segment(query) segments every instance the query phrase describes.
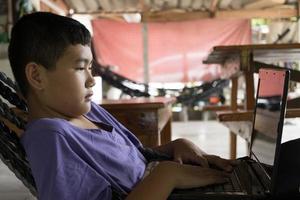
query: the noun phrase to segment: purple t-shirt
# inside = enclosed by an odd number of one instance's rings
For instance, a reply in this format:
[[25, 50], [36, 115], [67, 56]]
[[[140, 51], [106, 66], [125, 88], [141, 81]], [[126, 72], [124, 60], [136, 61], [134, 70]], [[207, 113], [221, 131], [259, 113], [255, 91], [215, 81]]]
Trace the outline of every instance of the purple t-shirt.
[[137, 138], [106, 111], [98, 105], [92, 103], [90, 112], [85, 115], [88, 119], [100, 125], [102, 129], [83, 129], [75, 126], [65, 120], [57, 118], [44, 118], [33, 121], [28, 124], [21, 140], [27, 154], [32, 171], [37, 187], [39, 200], [87, 200], [111, 199], [111, 186], [122, 191], [129, 192], [142, 177], [145, 171], [146, 161], [142, 154], [138, 150], [141, 144]]

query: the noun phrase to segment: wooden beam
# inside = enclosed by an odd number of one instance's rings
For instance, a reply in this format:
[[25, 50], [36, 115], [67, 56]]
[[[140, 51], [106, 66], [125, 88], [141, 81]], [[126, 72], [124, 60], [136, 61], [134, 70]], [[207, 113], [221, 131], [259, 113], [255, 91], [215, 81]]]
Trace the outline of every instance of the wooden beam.
[[287, 102], [287, 108], [293, 109], [298, 108], [299, 110], [300, 101], [300, 97], [295, 97], [297, 98], [289, 99]]
[[181, 10], [166, 10], [168, 11], [149, 12], [147, 12], [141, 13], [143, 22], [161, 22], [178, 21], [193, 20], [206, 18], [210, 18], [210, 13], [208, 12], [188, 12]]
[[[241, 121], [253, 121], [253, 111], [247, 110], [241, 110], [239, 111], [223, 111], [217, 112], [218, 120], [221, 122]], [[300, 110], [299, 108], [295, 108], [293, 109], [286, 109], [285, 119], [286, 118], [292, 118], [299, 117], [300, 115]]]
[[87, 15], [91, 17], [91, 19], [95, 19], [99, 18], [110, 19], [112, 20], [125, 22], [125, 18], [124, 20], [123, 15], [122, 13], [118, 13], [104, 12], [106, 13], [102, 12], [95, 12], [93, 13], [74, 13], [77, 15], [81, 15], [83, 16]]
[[159, 22], [176, 21], [193, 20], [198, 19], [209, 18], [214, 17], [212, 18], [229, 19], [240, 19], [263, 18], [289, 18], [298, 16], [298, 9], [289, 7], [275, 7], [277, 8], [272, 8], [261, 10], [232, 10], [228, 11], [228, 10], [215, 11], [213, 17], [210, 12], [204, 11], [200, 11], [186, 12], [182, 10], [172, 10], [153, 12], [148, 12], [142, 13], [142, 21], [153, 22]]
[[245, 9], [263, 9], [274, 6], [275, 5], [281, 5], [285, 3], [285, 0], [260, 0], [258, 1], [250, 2], [245, 5], [244, 6]]
[[[194, 11], [188, 12], [184, 10], [180, 9], [173, 9], [162, 11], [154, 11], [156, 12], [147, 11], [147, 8], [144, 7], [145, 11], [140, 13], [142, 17], [141, 22], [164, 22], [181, 21], [203, 19], [207, 18], [228, 19], [240, 19], [263, 18], [283, 18], [298, 17], [298, 9], [293, 7], [280, 7], [272, 8], [261, 10], [244, 10], [246, 9], [240, 10], [225, 10], [215, 11], [213, 17], [210, 11]], [[137, 13], [135, 12], [106, 12], [100, 11], [102, 12], [88, 12], [84, 13], [76, 12], [76, 14], [80, 14], [91, 15], [95, 18], [97, 17], [101, 17], [115, 19], [120, 19], [121, 15], [127, 13]], [[144, 1], [140, 0], [140, 4]], [[214, 9], [213, 5], [211, 8]]]
[[217, 5], [219, 1], [220, 0], [212, 0], [210, 6], [209, 11], [210, 9], [211, 15], [213, 18], [214, 16], [216, 11]]
[[260, 18], [268, 18], [272, 19], [279, 18], [286, 18], [297, 17], [298, 15], [298, 11], [296, 8], [292, 8], [288, 7], [289, 8], [282, 7], [284, 8], [279, 7], [281, 8], [272, 8], [260, 10], [244, 10], [246, 9], [241, 10], [221, 11], [216, 12], [215, 14], [215, 18], [230, 19], [228, 18], [238, 19], [245, 18], [243, 19]]
[[300, 15], [300, 0], [298, 0], [297, 3], [297, 13], [299, 17]]
[[[200, 110], [205, 111], [227, 111], [232, 110], [232, 107], [229, 105], [207, 105], [205, 106]], [[239, 109], [243, 109], [245, 107], [242, 105], [237, 105], [238, 110]]]
[[41, 11], [43, 11], [54, 12], [60, 15], [64, 15], [64, 16], [68, 14], [69, 9], [68, 7], [63, 0], [40, 0], [41, 6]]

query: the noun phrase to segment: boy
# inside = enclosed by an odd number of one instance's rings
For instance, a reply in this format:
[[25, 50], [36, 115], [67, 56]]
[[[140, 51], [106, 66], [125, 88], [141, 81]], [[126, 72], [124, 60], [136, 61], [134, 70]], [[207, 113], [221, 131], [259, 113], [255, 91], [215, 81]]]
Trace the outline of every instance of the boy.
[[[81, 24], [73, 19], [49, 13], [38, 12], [24, 16], [13, 26], [9, 48], [9, 59], [17, 83], [28, 104], [29, 120], [21, 140], [27, 154], [37, 186], [38, 198], [42, 200], [80, 199], [111, 199], [113, 188], [128, 195], [126, 199], [166, 199], [174, 188], [189, 188], [203, 186], [210, 184], [225, 182], [227, 175], [226, 171], [232, 170], [231, 161], [225, 160], [215, 156], [205, 154], [189, 141], [183, 139], [175, 140], [168, 144], [153, 149], [169, 155], [175, 161], [164, 161], [159, 163], [147, 177], [143, 178], [147, 164], [146, 160], [139, 150], [142, 146], [135, 136], [123, 126], [101, 107], [91, 102], [92, 88], [95, 84], [91, 71], [93, 57], [90, 49], [91, 37], [87, 29]], [[217, 166], [222, 170], [209, 169], [210, 164]]]

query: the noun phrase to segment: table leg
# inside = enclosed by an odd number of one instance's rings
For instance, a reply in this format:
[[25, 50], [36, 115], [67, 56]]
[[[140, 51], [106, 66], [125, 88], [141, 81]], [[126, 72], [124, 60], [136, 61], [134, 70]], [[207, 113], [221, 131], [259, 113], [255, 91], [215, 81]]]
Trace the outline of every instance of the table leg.
[[230, 159], [236, 159], [237, 149], [237, 143], [236, 145], [237, 141], [237, 138], [235, 133], [231, 132], [230, 133]]
[[163, 129], [162, 128], [161, 135], [161, 144], [165, 144], [171, 141], [171, 119], [172, 121], [171, 117], [167, 122]]

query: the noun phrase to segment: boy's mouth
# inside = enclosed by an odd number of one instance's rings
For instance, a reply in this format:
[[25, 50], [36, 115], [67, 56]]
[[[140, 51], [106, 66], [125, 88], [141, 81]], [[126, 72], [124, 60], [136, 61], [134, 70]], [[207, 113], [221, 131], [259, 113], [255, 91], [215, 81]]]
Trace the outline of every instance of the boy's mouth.
[[85, 98], [87, 100], [91, 100], [91, 98], [93, 95], [93, 93], [90, 93], [86, 95]]

